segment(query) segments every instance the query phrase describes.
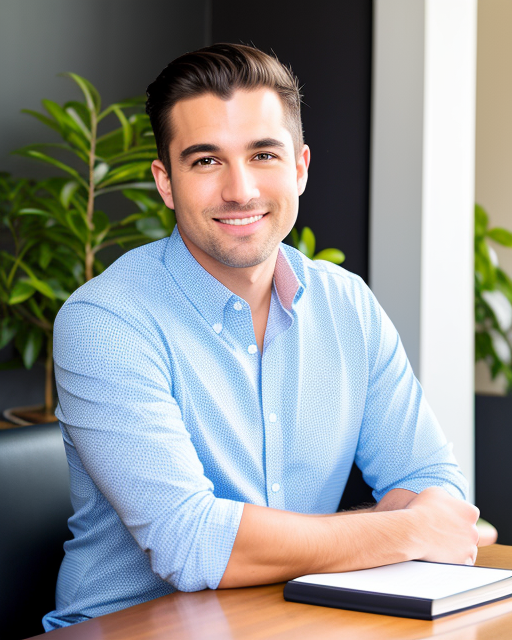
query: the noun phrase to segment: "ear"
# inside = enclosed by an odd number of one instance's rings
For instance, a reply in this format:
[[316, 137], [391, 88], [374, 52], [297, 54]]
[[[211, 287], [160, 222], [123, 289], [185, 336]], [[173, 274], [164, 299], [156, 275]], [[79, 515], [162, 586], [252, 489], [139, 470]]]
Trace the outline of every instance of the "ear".
[[306, 145], [304, 145], [300, 154], [297, 161], [297, 181], [298, 195], [300, 196], [305, 190], [307, 182], [308, 176], [308, 170], [310, 162], [311, 156], [310, 148]]
[[163, 164], [160, 160], [154, 160], [152, 163], [151, 168], [157, 188], [166, 206], [170, 209], [174, 209], [174, 201], [172, 193], [171, 181]]

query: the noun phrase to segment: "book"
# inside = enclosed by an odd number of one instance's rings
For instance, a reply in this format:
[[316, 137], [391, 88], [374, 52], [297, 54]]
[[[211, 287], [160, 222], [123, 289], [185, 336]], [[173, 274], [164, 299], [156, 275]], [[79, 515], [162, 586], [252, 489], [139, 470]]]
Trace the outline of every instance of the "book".
[[381, 614], [430, 620], [512, 596], [512, 570], [417, 561], [410, 561], [369, 569], [349, 572], [305, 575], [290, 581], [284, 587], [284, 599], [290, 601]]

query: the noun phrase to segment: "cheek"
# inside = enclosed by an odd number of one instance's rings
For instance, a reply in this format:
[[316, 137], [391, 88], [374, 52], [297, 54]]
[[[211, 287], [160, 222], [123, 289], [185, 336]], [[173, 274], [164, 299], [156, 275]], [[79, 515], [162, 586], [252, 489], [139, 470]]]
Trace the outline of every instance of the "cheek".
[[176, 186], [173, 185], [173, 191], [176, 208], [192, 212], [199, 212], [217, 202], [218, 198], [218, 189], [212, 176], [201, 176], [201, 180], [191, 179], [187, 176], [183, 176], [178, 180]]
[[282, 172], [269, 173], [260, 183], [260, 187], [267, 195], [272, 197], [277, 200], [285, 200], [293, 202], [298, 196], [296, 177], [288, 171]]

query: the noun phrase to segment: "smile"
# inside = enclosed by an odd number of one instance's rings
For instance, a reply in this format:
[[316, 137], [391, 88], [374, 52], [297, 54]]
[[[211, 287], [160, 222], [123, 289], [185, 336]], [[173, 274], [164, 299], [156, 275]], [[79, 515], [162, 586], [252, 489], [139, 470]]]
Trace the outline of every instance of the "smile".
[[251, 224], [263, 218], [263, 214], [255, 216], [246, 218], [238, 219], [216, 219], [220, 222], [224, 224], [235, 225], [239, 226]]

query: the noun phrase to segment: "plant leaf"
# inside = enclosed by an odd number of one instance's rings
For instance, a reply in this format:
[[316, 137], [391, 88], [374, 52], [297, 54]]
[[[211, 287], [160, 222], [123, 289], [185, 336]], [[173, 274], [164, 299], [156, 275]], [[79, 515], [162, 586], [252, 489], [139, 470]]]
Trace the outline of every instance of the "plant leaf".
[[496, 227], [492, 229], [487, 232], [487, 236], [496, 242], [504, 246], [508, 247], [512, 247], [512, 233], [505, 229]]
[[18, 155], [26, 156], [45, 163], [50, 164], [57, 167], [76, 178], [82, 185], [88, 188], [88, 185], [78, 172], [65, 164], [57, 160], [52, 157], [35, 150], [29, 148], [25, 148], [12, 152]]
[[68, 108], [72, 108], [78, 115], [80, 119], [90, 133], [91, 123], [91, 114], [85, 103], [80, 101], [73, 100], [66, 102], [62, 107], [67, 111]]
[[116, 107], [113, 110], [120, 122], [122, 126], [123, 136], [123, 150], [125, 153], [129, 149], [133, 136], [132, 128], [128, 120], [123, 112], [120, 108]]
[[23, 208], [25, 209], [21, 209], [18, 213], [20, 215], [36, 215], [46, 217], [50, 217], [50, 212], [39, 209], [33, 208]]
[[95, 245], [100, 244], [108, 232], [110, 228], [110, 221], [107, 215], [102, 211], [98, 210], [93, 213], [93, 221], [94, 233]]
[[17, 332], [17, 327], [15, 321], [11, 318], [4, 318], [0, 320], [0, 349], [4, 348], [15, 336]]
[[125, 100], [120, 102], [109, 105], [104, 111], [99, 114], [98, 118], [98, 122], [103, 119], [117, 108], [123, 109], [127, 108], [138, 107], [143, 107], [147, 99], [147, 96], [139, 96], [134, 98]]
[[60, 200], [65, 209], [68, 209], [71, 200], [79, 187], [79, 183], [76, 181], [69, 181], [64, 184], [60, 193]]
[[96, 195], [100, 195], [106, 193], [114, 191], [130, 189], [152, 190], [156, 190], [156, 186], [154, 182], [137, 182], [127, 183], [116, 185], [106, 188], [101, 188], [96, 191]]
[[43, 295], [53, 300], [55, 296], [50, 286], [45, 282], [39, 279], [34, 276], [32, 276], [29, 281], [30, 286], [31, 285], [38, 291]]
[[314, 260], [324, 260], [340, 265], [345, 259], [345, 254], [338, 249], [333, 248], [329, 248], [321, 251], [313, 257]]
[[73, 107], [66, 107], [65, 111], [73, 120], [80, 129], [84, 135], [88, 140], [91, 140], [91, 132], [85, 124], [80, 116], [77, 112]]
[[146, 217], [144, 213], [136, 213], [130, 215], [123, 219], [118, 223], [117, 224], [121, 226], [124, 226], [130, 224], [135, 221], [140, 219]]
[[147, 217], [140, 219], [136, 222], [136, 226], [139, 231], [144, 235], [154, 240], [158, 240], [163, 238], [167, 236], [168, 234], [167, 230], [163, 228], [160, 219], [156, 217]]
[[62, 75], [72, 78], [80, 88], [85, 97], [87, 106], [91, 112], [94, 111], [99, 114], [101, 106], [101, 98], [96, 88], [86, 79], [74, 73], [69, 72]]
[[23, 362], [27, 369], [31, 368], [39, 355], [43, 342], [43, 332], [34, 326], [28, 333], [21, 351]]
[[302, 243], [306, 245], [307, 249], [307, 253], [310, 257], [314, 257], [316, 242], [315, 237], [312, 231], [309, 227], [304, 227], [302, 231], [301, 238]]
[[70, 296], [70, 292], [64, 289], [59, 281], [54, 278], [52, 278], [47, 281], [47, 283], [52, 289], [54, 296], [57, 300], [66, 301], [69, 296]]
[[34, 117], [47, 126], [57, 131], [60, 131], [60, 128], [57, 122], [38, 112], [32, 110], [26, 109], [22, 109], [21, 112], [28, 114]]
[[39, 253], [39, 257], [38, 262], [41, 269], [45, 270], [49, 265], [52, 259], [53, 254], [51, 246], [47, 242], [43, 242], [40, 246]]
[[19, 280], [14, 286], [11, 293], [9, 300], [9, 304], [12, 305], [20, 304], [29, 298], [35, 293], [36, 289], [33, 285], [26, 280]]
[[70, 211], [66, 218], [67, 224], [76, 237], [80, 239], [83, 244], [87, 243], [89, 239], [89, 233], [90, 231], [86, 222], [81, 214], [77, 211]]
[[109, 164], [114, 165], [123, 162], [128, 162], [138, 160], [146, 160], [151, 161], [157, 158], [157, 150], [155, 145], [139, 145], [124, 153], [123, 153], [109, 157]]
[[157, 201], [155, 200], [146, 193], [140, 190], [125, 189], [123, 191], [123, 195], [133, 202], [135, 202], [141, 211], [146, 212], [153, 210], [161, 206], [162, 203], [161, 200]]
[[141, 162], [139, 161], [120, 166], [110, 171], [104, 181], [98, 185], [102, 189], [107, 186], [128, 181], [137, 178], [144, 178], [148, 171], [149, 167], [148, 162]]
[[108, 164], [104, 162], [101, 162], [96, 165], [93, 172], [93, 181], [95, 185], [102, 181], [108, 172], [110, 168]]
[[488, 215], [482, 206], [475, 204], [475, 236], [480, 237], [485, 236], [487, 230], [488, 224]]

